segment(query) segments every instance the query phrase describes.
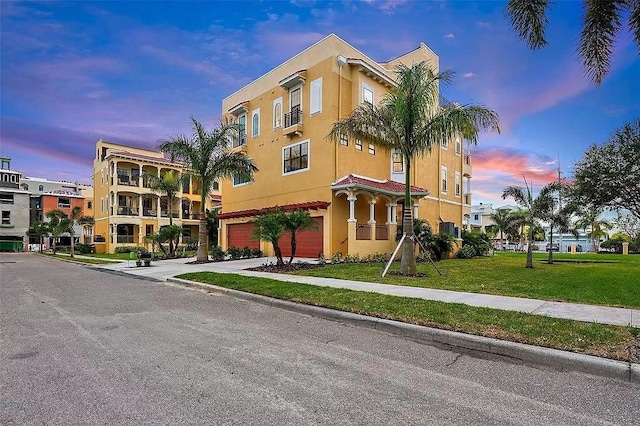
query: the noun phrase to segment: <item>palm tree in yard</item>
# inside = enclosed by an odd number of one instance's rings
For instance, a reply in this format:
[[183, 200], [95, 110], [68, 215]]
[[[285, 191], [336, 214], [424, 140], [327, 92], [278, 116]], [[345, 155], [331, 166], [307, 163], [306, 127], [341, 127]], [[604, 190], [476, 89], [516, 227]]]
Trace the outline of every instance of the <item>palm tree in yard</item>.
[[[145, 178], [146, 178], [152, 191], [167, 196], [169, 222], [169, 226], [173, 228], [173, 218], [174, 206], [178, 197], [177, 195], [188, 176], [184, 175], [180, 175], [177, 171], [169, 171], [160, 176], [153, 174], [145, 174]], [[169, 256], [173, 257], [175, 253], [174, 239], [169, 239]]]
[[502, 198], [512, 197], [521, 209], [522, 215], [521, 224], [527, 228], [527, 239], [528, 243], [526, 264], [525, 268], [533, 268], [533, 237], [534, 229], [539, 224], [539, 220], [544, 219], [554, 204], [554, 198], [551, 191], [545, 187], [538, 196], [534, 198], [529, 183], [525, 180], [526, 189], [514, 186], [509, 186], [503, 190]]
[[566, 232], [570, 230], [571, 226], [571, 216], [576, 210], [575, 205], [571, 202], [561, 205], [559, 197], [555, 197], [553, 193], [566, 194], [568, 190], [567, 185], [561, 182], [553, 182], [546, 185], [541, 191], [538, 198], [550, 198], [550, 200], [543, 205], [547, 209], [540, 212], [540, 219], [544, 220], [550, 226], [550, 235], [548, 257], [547, 263], [553, 264], [553, 234], [554, 228], [561, 232]]
[[207, 227], [206, 202], [214, 182], [224, 179], [231, 179], [235, 176], [251, 179], [258, 170], [252, 159], [243, 152], [230, 150], [229, 142], [233, 137], [237, 137], [241, 130], [238, 124], [230, 123], [222, 123], [210, 130], [206, 130], [196, 119], [191, 117], [193, 131], [190, 137], [180, 135], [161, 141], [159, 146], [160, 150], [170, 155], [172, 160], [182, 161], [199, 180], [201, 185], [201, 205], [198, 242], [197, 262], [208, 262], [207, 240], [208, 238]]
[[252, 233], [252, 238], [255, 240], [266, 241], [272, 244], [276, 258], [276, 262], [277, 266], [284, 266], [284, 263], [281, 249], [279, 246], [279, 241], [285, 230], [285, 224], [286, 220], [285, 215], [286, 214], [279, 210], [277, 211], [269, 212], [258, 216], [255, 222], [255, 227]]
[[297, 240], [296, 235], [299, 231], [315, 229], [316, 223], [310, 215], [308, 211], [296, 210], [284, 215], [284, 223], [285, 231], [289, 231], [291, 234], [291, 255], [289, 261], [290, 265], [295, 257], [297, 246]]
[[503, 248], [503, 233], [508, 231], [513, 225], [514, 221], [514, 217], [508, 209], [496, 209], [495, 213], [491, 214], [490, 219], [494, 222], [495, 226], [495, 230], [499, 232], [500, 238], [500, 243], [501, 251]]
[[613, 224], [610, 222], [600, 217], [601, 211], [602, 210], [587, 206], [579, 209], [578, 214], [580, 218], [576, 223], [576, 227], [584, 231], [591, 230], [585, 235], [591, 239], [592, 247], [592, 251], [599, 252], [599, 246], [600, 238], [609, 236], [607, 231], [613, 229]]
[[[440, 104], [439, 87], [450, 82], [454, 76], [452, 71], [437, 72], [424, 62], [410, 66], [400, 65], [396, 70], [397, 86], [388, 93], [377, 106], [365, 102], [356, 108], [350, 116], [335, 123], [328, 138], [338, 144], [342, 134], [368, 142], [388, 150], [396, 150], [402, 154], [405, 164], [405, 206], [411, 206], [410, 191], [410, 181], [412, 161], [418, 156], [422, 156], [444, 139], [450, 140], [459, 135], [473, 143], [477, 142], [479, 130], [499, 131], [499, 122], [497, 114], [493, 111], [478, 105], [461, 105], [454, 103]], [[403, 228], [408, 238], [404, 239], [401, 266], [401, 272], [408, 275], [417, 275], [414, 251], [412, 209], [404, 208]]]
[[72, 209], [71, 214], [69, 218], [71, 221], [71, 225], [67, 231], [70, 235], [71, 239], [71, 254], [70, 252], [71, 257], [74, 257], [75, 243], [74, 244], [75, 236], [75, 232], [74, 225], [80, 221], [83, 217], [82, 207], [77, 206]]

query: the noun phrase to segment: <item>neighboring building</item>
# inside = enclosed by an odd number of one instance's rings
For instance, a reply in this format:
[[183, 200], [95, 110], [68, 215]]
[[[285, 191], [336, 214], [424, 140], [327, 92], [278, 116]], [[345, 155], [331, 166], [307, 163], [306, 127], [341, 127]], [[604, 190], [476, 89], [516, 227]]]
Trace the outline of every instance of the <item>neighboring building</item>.
[[[317, 230], [303, 232], [298, 237], [298, 255], [303, 257], [330, 256], [334, 253], [367, 255], [376, 252], [389, 252], [394, 249], [404, 200], [404, 164], [400, 153], [389, 152], [363, 141], [345, 138], [337, 144], [325, 140], [334, 122], [349, 115], [354, 108], [363, 102], [376, 103], [396, 84], [393, 71], [397, 65], [426, 61], [437, 70], [439, 66], [439, 58], [423, 43], [416, 49], [388, 62], [376, 62], [338, 37], [332, 34], [267, 73], [223, 100], [222, 109], [226, 116], [243, 126], [244, 130], [232, 144], [233, 148], [245, 152], [254, 159], [259, 169], [253, 182], [245, 182], [238, 178], [224, 182], [220, 232], [220, 242], [223, 247], [261, 247], [264, 252], [272, 253], [271, 245], [250, 239], [255, 215], [275, 207], [308, 210], [317, 224]], [[471, 163], [467, 147], [462, 139], [443, 141], [428, 154], [412, 161], [411, 195], [415, 216], [427, 220], [435, 230], [448, 232], [458, 237], [464, 214], [470, 215], [469, 179], [471, 175]], [[284, 236], [281, 246], [286, 256], [289, 250], [288, 236]], [[466, 177], [466, 192], [462, 187]]]
[[12, 159], [5, 157], [0, 157], [0, 251], [24, 251], [28, 246], [29, 214], [29, 206], [30, 194], [26, 189], [21, 189], [19, 184], [21, 176], [20, 172], [11, 170], [10, 163]]
[[[150, 247], [150, 242], [145, 236], [158, 232], [161, 227], [169, 225], [169, 214], [173, 215], [173, 223], [183, 227], [182, 241], [197, 239], [202, 188], [199, 187], [197, 178], [192, 179], [177, 195], [179, 200], [170, 213], [167, 197], [152, 191], [145, 176], [149, 174], [159, 176], [171, 171], [186, 173], [184, 165], [167, 160], [161, 152], [126, 146], [99, 140], [96, 145], [96, 156], [94, 160], [93, 177], [94, 242], [97, 252], [113, 253], [118, 246], [135, 245]], [[219, 203], [220, 193], [216, 183], [205, 207], [210, 208], [214, 203]]]

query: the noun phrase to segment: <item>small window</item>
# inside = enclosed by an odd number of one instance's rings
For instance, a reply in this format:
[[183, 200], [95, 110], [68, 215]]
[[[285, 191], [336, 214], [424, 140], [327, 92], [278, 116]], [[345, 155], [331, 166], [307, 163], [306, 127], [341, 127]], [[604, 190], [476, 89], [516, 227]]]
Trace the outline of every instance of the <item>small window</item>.
[[105, 208], [104, 210], [104, 198], [101, 198], [101, 213], [104, 212]]
[[101, 180], [101, 186], [104, 185], [104, 170], [102, 170], [101, 173], [101, 177], [100, 182]]
[[349, 145], [348, 136], [345, 134], [341, 134], [340, 137], [340, 145], [347, 146]]
[[87, 205], [87, 209], [91, 210], [93, 208], [92, 206], [92, 202], [90, 201], [88, 201]]
[[253, 112], [252, 117], [252, 137], [256, 137], [259, 136], [260, 132], [260, 110], [258, 109]]
[[474, 214], [474, 221], [478, 221], [479, 220], [479, 216], [478, 214]]
[[455, 172], [455, 195], [456, 197], [460, 197], [461, 193], [461, 179], [460, 174], [459, 172]]
[[363, 102], [365, 102], [371, 105], [375, 104], [374, 103], [374, 94], [373, 89], [368, 86], [364, 85], [363, 88]]
[[362, 146], [362, 141], [360, 139], [356, 139], [355, 142], [355, 149], [359, 151], [362, 151], [363, 147]]
[[9, 225], [11, 224], [10, 213], [12, 212], [8, 211], [2, 211], [2, 225]]
[[147, 224], [145, 227], [145, 233], [146, 235], [150, 235], [154, 233], [154, 225], [152, 224]]
[[41, 192], [44, 191], [44, 187], [43, 185], [39, 185], [38, 190], [39, 191]]
[[375, 155], [376, 152], [375, 147], [373, 144], [368, 144], [368, 153], [372, 155]]
[[274, 129], [282, 126], [282, 98], [279, 98], [274, 101], [273, 114], [274, 114], [273, 119], [273, 125]]
[[404, 169], [403, 164], [403, 160], [402, 153], [398, 152], [393, 152], [392, 155], [392, 161], [393, 169], [392, 169], [394, 173], [398, 173], [403, 172]]
[[23, 189], [25, 190], [29, 190], [29, 188], [28, 184], [23, 184]]
[[443, 166], [441, 170], [441, 192], [443, 193], [447, 193], [447, 168]]
[[447, 149], [448, 147], [448, 139], [445, 137], [443, 137], [441, 141], [441, 145], [443, 149]]
[[14, 204], [14, 194], [10, 193], [0, 193], [0, 204]]
[[313, 114], [322, 112], [322, 77], [318, 78], [310, 83], [310, 114]]
[[219, 183], [216, 181], [214, 181], [212, 186], [214, 191], [218, 191], [219, 189]]
[[69, 208], [71, 207], [71, 203], [70, 198], [64, 197], [58, 197], [58, 208]]
[[235, 147], [239, 146], [246, 145], [246, 115], [244, 114], [238, 117], [237, 123], [239, 128], [237, 138], [234, 138], [233, 141], [232, 146]]
[[248, 176], [240, 175], [234, 175], [233, 182], [233, 186], [237, 186], [242, 185], [249, 183], [250, 183], [250, 179]]
[[288, 146], [283, 148], [283, 174], [307, 170], [309, 169], [309, 142], [305, 141], [300, 143]]
[[455, 153], [460, 156], [462, 147], [462, 142], [460, 136], [456, 136], [455, 141]]

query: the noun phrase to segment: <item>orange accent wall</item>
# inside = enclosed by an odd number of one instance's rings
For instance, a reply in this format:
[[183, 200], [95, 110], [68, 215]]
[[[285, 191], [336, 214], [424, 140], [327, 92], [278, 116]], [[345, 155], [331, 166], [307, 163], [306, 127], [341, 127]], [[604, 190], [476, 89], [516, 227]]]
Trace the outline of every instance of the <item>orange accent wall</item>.
[[[53, 210], [58, 209], [64, 212], [68, 215], [71, 215], [72, 209], [76, 207], [80, 207], [83, 211], [84, 215], [84, 198], [69, 197], [71, 206], [68, 208], [58, 208], [58, 200], [59, 196], [55, 195], [43, 195], [42, 198], [43, 215], [46, 216], [47, 212]], [[63, 199], [67, 197], [62, 196]]]

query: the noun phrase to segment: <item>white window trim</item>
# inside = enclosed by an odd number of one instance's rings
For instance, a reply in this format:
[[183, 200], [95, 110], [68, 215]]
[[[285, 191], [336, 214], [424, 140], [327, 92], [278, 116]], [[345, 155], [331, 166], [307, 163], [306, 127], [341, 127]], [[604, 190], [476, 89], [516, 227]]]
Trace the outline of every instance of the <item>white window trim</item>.
[[[314, 115], [322, 113], [323, 93], [323, 79], [324, 78], [320, 77], [310, 82], [310, 98], [309, 111], [310, 115]], [[320, 88], [319, 95], [319, 108], [317, 111], [313, 111], [312, 109], [313, 91], [314, 83], [319, 84]]]
[[[252, 138], [253, 137], [255, 138], [260, 136], [260, 129], [261, 121], [260, 112], [260, 108], [256, 108], [258, 109], [253, 110], [251, 114]], [[258, 119], [257, 133], [255, 128], [254, 127], [254, 120], [253, 120], [255, 115], [257, 115]]]
[[252, 182], [250, 179], [249, 181], [237, 184], [235, 184], [234, 178], [231, 178], [232, 187], [239, 187], [251, 184]]
[[460, 156], [462, 151], [462, 140], [460, 136], [458, 134], [455, 139], [455, 154], [458, 156]]
[[455, 196], [459, 198], [461, 197], [462, 189], [461, 176], [460, 172], [456, 171], [455, 174], [455, 180], [454, 184], [455, 186], [454, 188]]
[[355, 139], [354, 142], [355, 149], [358, 151], [363, 151], [363, 147], [362, 140], [360, 139]]
[[[449, 185], [448, 184], [448, 170], [446, 166], [442, 166], [441, 168], [440, 185], [440, 192], [443, 194], [447, 194]], [[446, 189], [443, 189], [442, 183], [445, 182]], [[444, 180], [443, 177], [443, 171], [444, 173]]]
[[449, 142], [447, 138], [445, 136], [441, 141], [440, 145], [443, 150], [448, 150]]
[[[288, 176], [299, 173], [305, 172], [310, 170], [310, 161], [311, 157], [310, 152], [310, 139], [308, 139], [292, 144], [283, 147], [281, 153], [281, 170], [282, 176]], [[289, 172], [284, 173], [284, 153], [286, 149], [290, 148], [295, 146], [305, 144], [303, 143], [307, 143], [307, 167], [305, 168]]]
[[361, 103], [365, 103], [365, 99], [364, 94], [365, 89], [369, 90], [372, 94], [372, 97], [373, 105], [375, 105], [375, 92], [374, 88], [363, 82], [362, 84], [361, 93]]
[[[283, 125], [284, 114], [283, 107], [283, 99], [284, 98], [280, 97], [273, 101], [273, 116], [274, 114], [273, 121], [273, 129], [281, 128]], [[276, 126], [276, 114], [275, 110], [278, 103], [280, 106], [280, 115], [279, 119], [280, 124]]]
[[[406, 165], [404, 159], [401, 152], [396, 150], [392, 150], [391, 153], [391, 162], [390, 166], [391, 170], [391, 174], [404, 174]], [[394, 154], [400, 154], [402, 159], [402, 170], [400, 171], [394, 171]]]

